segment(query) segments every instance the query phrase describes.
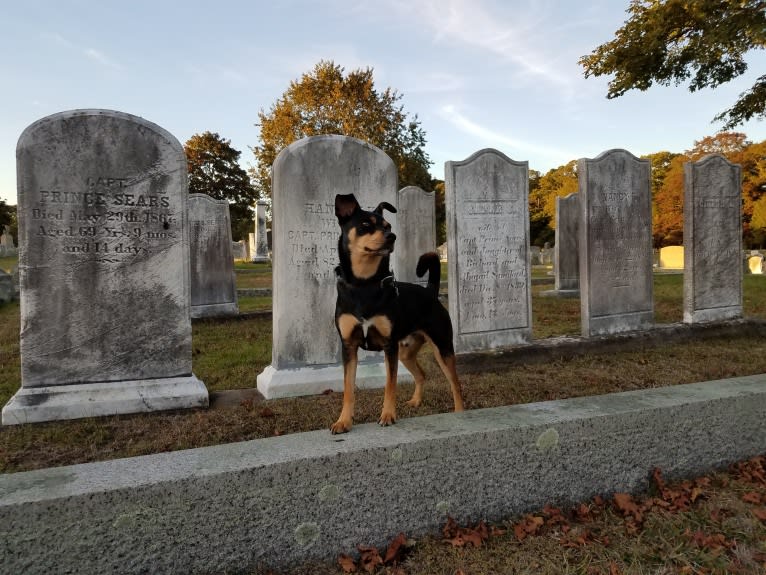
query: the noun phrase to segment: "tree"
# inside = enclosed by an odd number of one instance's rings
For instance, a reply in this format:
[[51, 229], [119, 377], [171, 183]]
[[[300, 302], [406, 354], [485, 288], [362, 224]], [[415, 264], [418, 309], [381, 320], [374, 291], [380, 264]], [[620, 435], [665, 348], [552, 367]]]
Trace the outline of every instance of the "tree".
[[13, 208], [6, 204], [5, 200], [0, 199], [0, 233], [1, 235], [5, 226], [11, 226], [13, 222]]
[[246, 235], [254, 231], [254, 205], [258, 197], [247, 173], [238, 163], [241, 152], [231, 147], [230, 141], [222, 138], [216, 133], [207, 131], [201, 134], [195, 134], [187, 141], [184, 147], [187, 158], [189, 177], [189, 193], [205, 193], [216, 199], [229, 201], [233, 241], [249, 237]]
[[402, 96], [390, 87], [381, 92], [375, 90], [372, 68], [354, 70], [344, 75], [344, 68], [324, 59], [297, 81], [292, 81], [288, 89], [268, 112], [259, 111], [260, 144], [252, 148], [257, 165], [251, 173], [257, 189], [262, 196], [270, 195], [270, 169], [279, 152], [293, 142], [308, 136], [327, 134], [337, 134], [355, 137], [379, 147], [391, 157], [398, 169], [400, 188], [410, 185], [418, 186], [427, 191], [431, 191], [430, 161], [424, 149], [425, 135], [416, 116], [410, 120], [399, 103]]
[[[647, 90], [655, 82], [661, 85], [679, 84], [691, 78], [689, 90], [693, 92], [705, 87], [714, 88], [743, 74], [748, 67], [744, 57], [747, 51], [766, 48], [766, 0], [631, 0], [627, 11], [631, 16], [616, 33], [614, 39], [597, 47], [591, 54], [580, 58], [579, 63], [584, 69], [585, 77], [615, 74], [609, 83], [607, 98], [617, 98], [632, 89]], [[750, 119], [766, 117], [766, 75], [759, 77], [751, 89], [741, 95], [732, 107], [720, 113], [713, 121], [724, 121], [723, 129], [730, 129]]]

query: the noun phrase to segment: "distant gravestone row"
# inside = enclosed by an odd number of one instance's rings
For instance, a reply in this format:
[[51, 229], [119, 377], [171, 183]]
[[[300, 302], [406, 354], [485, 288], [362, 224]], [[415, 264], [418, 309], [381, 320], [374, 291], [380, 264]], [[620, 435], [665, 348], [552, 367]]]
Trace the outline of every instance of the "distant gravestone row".
[[[184, 151], [172, 135], [139, 117], [102, 110], [81, 110], [53, 115], [30, 126], [18, 140], [19, 204], [22, 388], [3, 409], [3, 424], [207, 405], [207, 390], [192, 373], [190, 318], [238, 313], [232, 260], [273, 261], [273, 339], [271, 364], [257, 378], [257, 387], [267, 399], [343, 389], [339, 339], [333, 321], [339, 227], [334, 212], [334, 195], [352, 193], [367, 210], [386, 200], [399, 210], [386, 216], [398, 237], [391, 263], [397, 280], [424, 283], [414, 272], [419, 255], [436, 249], [435, 196], [415, 187], [398, 188], [396, 166], [384, 152], [362, 141], [342, 136], [316, 136], [295, 142], [280, 153], [273, 166], [272, 214], [274, 239], [270, 256], [266, 234], [266, 202], [257, 203], [255, 231], [248, 242], [233, 243], [227, 202], [187, 192]], [[486, 148], [459, 162], [446, 162], [445, 171], [449, 303], [457, 352], [481, 351], [530, 342], [532, 335], [531, 265], [534, 254], [529, 242], [528, 165]], [[618, 148], [578, 163], [579, 193], [556, 199], [555, 292], [580, 294], [583, 336], [592, 336], [651, 328], [654, 320], [650, 163]], [[686, 165], [684, 319], [688, 323], [740, 317], [742, 312], [741, 269], [740, 168], [716, 155]], [[361, 354], [356, 384], [361, 388], [382, 386], [387, 376], [381, 354]]]

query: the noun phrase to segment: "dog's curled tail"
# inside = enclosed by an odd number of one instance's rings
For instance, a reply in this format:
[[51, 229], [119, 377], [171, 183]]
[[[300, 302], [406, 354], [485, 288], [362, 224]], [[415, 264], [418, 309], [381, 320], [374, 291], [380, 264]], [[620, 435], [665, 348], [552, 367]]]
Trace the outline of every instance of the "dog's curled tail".
[[437, 298], [439, 293], [441, 269], [439, 255], [435, 252], [428, 252], [421, 255], [418, 261], [416, 269], [416, 273], [418, 277], [423, 277], [428, 271], [428, 289], [432, 292], [433, 297]]

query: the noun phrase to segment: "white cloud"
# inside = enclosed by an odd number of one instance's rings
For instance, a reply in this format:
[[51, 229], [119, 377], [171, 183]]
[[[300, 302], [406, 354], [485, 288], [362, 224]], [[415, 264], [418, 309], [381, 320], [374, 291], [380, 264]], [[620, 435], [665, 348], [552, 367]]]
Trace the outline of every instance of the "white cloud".
[[445, 105], [440, 108], [439, 115], [462, 132], [473, 136], [482, 141], [482, 147], [510, 148], [514, 154], [508, 154], [520, 158], [527, 158], [533, 155], [539, 158], [543, 158], [554, 164], [565, 164], [577, 155], [569, 151], [540, 145], [513, 138], [475, 122], [463, 114], [454, 105]]
[[85, 56], [94, 61], [104, 66], [118, 70], [122, 70], [122, 66], [121, 66], [109, 58], [102, 52], [92, 48], [84, 49]]
[[436, 43], [457, 43], [475, 48], [493, 55], [510, 64], [520, 76], [528, 76], [545, 81], [561, 89], [570, 87], [571, 78], [551, 63], [556, 59], [550, 52], [552, 46], [545, 31], [547, 15], [543, 12], [545, 3], [530, 2], [527, 8], [514, 6], [513, 19], [479, 0], [392, 0], [390, 6], [406, 18], [413, 18], [432, 31]]

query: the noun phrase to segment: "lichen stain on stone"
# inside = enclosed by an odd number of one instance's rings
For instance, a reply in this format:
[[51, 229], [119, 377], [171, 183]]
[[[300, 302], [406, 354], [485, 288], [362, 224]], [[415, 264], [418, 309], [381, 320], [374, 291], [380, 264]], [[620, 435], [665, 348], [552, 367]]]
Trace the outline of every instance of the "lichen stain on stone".
[[340, 497], [340, 490], [337, 485], [333, 484], [328, 484], [321, 488], [319, 493], [319, 497], [320, 501], [325, 502], [332, 502], [337, 501]]
[[124, 528], [131, 529], [141, 525], [145, 526], [154, 523], [157, 518], [161, 515], [160, 511], [151, 507], [141, 506], [134, 510], [118, 515], [112, 523], [112, 527], [116, 529]]
[[436, 505], [436, 510], [440, 512], [441, 513], [448, 513], [450, 509], [450, 503], [447, 501], [439, 501]]
[[403, 457], [403, 452], [401, 448], [397, 448], [393, 449], [390, 455], [390, 459], [392, 463], [399, 463], [402, 461]]
[[296, 542], [300, 545], [306, 547], [318, 539], [320, 534], [320, 530], [318, 524], [307, 522], [299, 525], [295, 530], [294, 534]]
[[540, 434], [536, 441], [536, 446], [539, 451], [544, 452], [550, 451], [558, 447], [559, 441], [559, 434], [556, 429], [551, 428]]

